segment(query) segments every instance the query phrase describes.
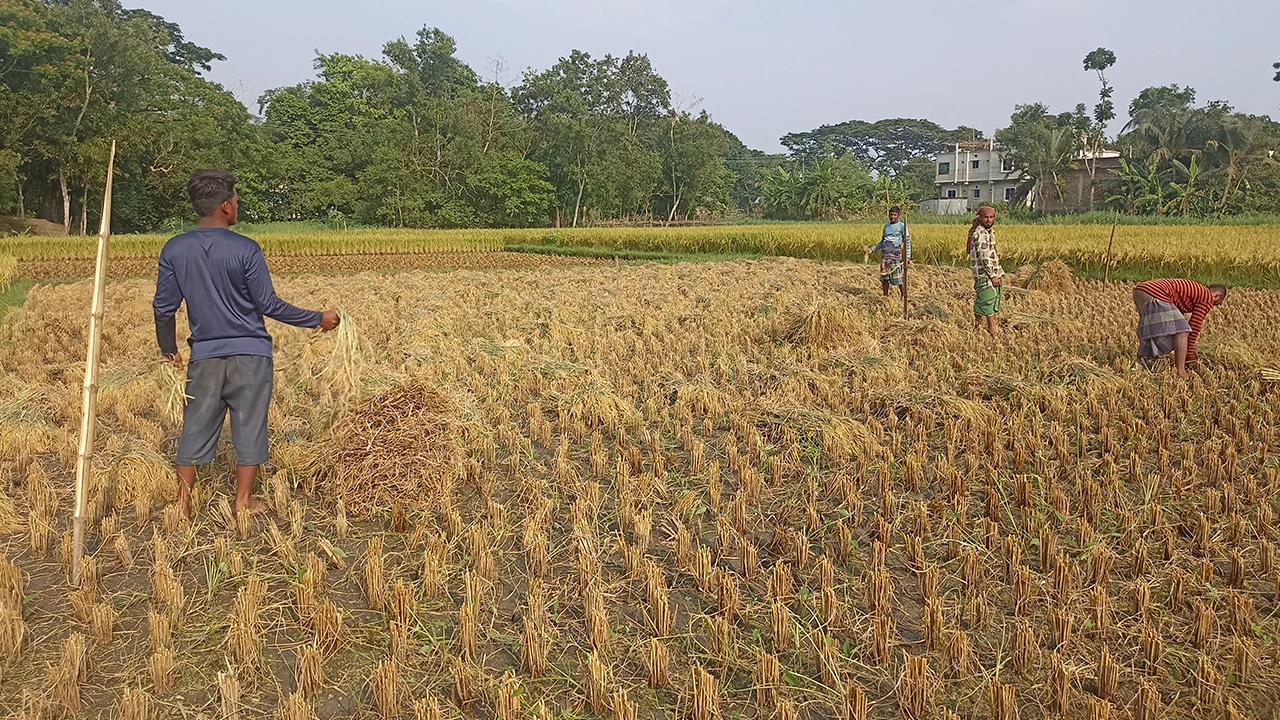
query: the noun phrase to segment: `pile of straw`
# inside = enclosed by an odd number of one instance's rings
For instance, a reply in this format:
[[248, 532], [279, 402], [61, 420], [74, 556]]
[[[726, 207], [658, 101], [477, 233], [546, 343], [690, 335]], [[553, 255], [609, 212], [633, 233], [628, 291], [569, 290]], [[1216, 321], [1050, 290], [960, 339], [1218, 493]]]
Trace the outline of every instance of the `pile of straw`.
[[333, 443], [321, 443], [317, 449], [324, 454], [329, 470], [319, 478], [318, 489], [322, 496], [344, 502], [350, 515], [362, 516], [398, 503], [407, 509], [428, 510], [434, 506], [438, 491], [459, 477], [462, 458], [456, 418], [451, 402], [437, 390], [421, 381], [413, 380], [395, 386], [358, 404], [344, 415], [333, 430]]
[[1201, 349], [1200, 355], [1215, 366], [1228, 370], [1247, 374], [1258, 373], [1274, 364], [1274, 359], [1260, 352], [1253, 347], [1238, 340], [1233, 339], [1207, 345]]
[[1065, 382], [1079, 384], [1106, 382], [1111, 383], [1120, 380], [1112, 370], [1102, 366], [1090, 359], [1069, 353], [1060, 353], [1042, 361], [1041, 369], [1045, 380], [1056, 382]]
[[1037, 266], [1030, 264], [1019, 266], [1015, 272], [1006, 276], [1005, 282], [1011, 287], [1026, 288], [1029, 282], [1035, 275], [1037, 271]]
[[1072, 270], [1064, 261], [1054, 259], [1043, 264], [1026, 280], [1026, 288], [1054, 294], [1070, 294], [1074, 288]]
[[865, 331], [865, 320], [846, 303], [829, 301], [815, 303], [806, 311], [798, 313], [788, 318], [780, 329], [782, 338], [790, 343], [825, 346], [857, 344]]

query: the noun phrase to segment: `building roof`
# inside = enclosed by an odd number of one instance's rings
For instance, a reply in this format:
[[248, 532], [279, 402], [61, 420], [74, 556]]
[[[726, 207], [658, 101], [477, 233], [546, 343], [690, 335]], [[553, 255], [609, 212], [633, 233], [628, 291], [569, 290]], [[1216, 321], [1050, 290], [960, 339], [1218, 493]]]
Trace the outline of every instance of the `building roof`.
[[994, 140], [965, 141], [954, 143], [944, 143], [944, 152], [956, 150], [963, 151], [971, 151], [1003, 150], [1003, 146], [996, 144]]

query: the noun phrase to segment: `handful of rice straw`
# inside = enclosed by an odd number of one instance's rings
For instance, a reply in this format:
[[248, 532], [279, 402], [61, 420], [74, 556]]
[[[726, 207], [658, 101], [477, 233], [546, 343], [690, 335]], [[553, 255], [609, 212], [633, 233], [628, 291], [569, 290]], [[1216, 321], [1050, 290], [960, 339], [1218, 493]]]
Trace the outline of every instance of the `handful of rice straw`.
[[321, 375], [329, 375], [330, 386], [334, 390], [340, 406], [346, 405], [349, 400], [357, 394], [360, 387], [362, 370], [366, 360], [364, 349], [356, 324], [351, 316], [345, 310], [337, 310], [340, 322], [335, 332], [335, 345], [328, 364]]
[[183, 419], [184, 408], [188, 400], [193, 399], [185, 393], [186, 378], [185, 373], [178, 370], [168, 359], [161, 361], [160, 370], [162, 388], [167, 391], [167, 396], [163, 405], [163, 416], [172, 426], [180, 426]]
[[1280, 382], [1280, 370], [1273, 368], [1267, 367], [1261, 369], [1260, 372], [1261, 380], [1265, 382]]

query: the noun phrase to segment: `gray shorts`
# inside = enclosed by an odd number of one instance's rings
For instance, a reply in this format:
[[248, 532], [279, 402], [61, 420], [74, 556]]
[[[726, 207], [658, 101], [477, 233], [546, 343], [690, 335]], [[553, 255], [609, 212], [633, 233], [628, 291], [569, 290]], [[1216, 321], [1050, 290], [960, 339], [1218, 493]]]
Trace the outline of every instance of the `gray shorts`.
[[186, 392], [189, 398], [184, 409], [182, 433], [178, 441], [177, 465], [201, 465], [215, 460], [218, 441], [228, 408], [231, 413], [231, 431], [237, 466], [262, 465], [268, 458], [268, 411], [273, 388], [273, 363], [270, 357], [247, 355], [198, 359], [189, 363]]

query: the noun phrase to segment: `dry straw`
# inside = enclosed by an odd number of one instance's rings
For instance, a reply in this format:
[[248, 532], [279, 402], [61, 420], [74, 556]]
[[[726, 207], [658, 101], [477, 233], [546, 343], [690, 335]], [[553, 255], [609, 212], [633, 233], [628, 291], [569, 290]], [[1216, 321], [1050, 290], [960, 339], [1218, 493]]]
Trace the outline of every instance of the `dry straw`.
[[358, 404], [345, 415], [334, 429], [334, 444], [320, 446], [325, 464], [332, 469], [317, 483], [320, 494], [344, 502], [346, 512], [361, 516], [399, 502], [414, 510], [430, 512], [434, 507], [432, 488], [437, 490], [460, 475], [462, 462], [453, 407], [440, 391], [424, 382], [414, 380], [391, 388]]
[[701, 667], [695, 665], [692, 669], [693, 696], [692, 701], [692, 720], [719, 720], [721, 713], [718, 680], [712, 675]]
[[433, 692], [427, 691], [426, 696], [420, 699], [414, 701], [413, 706], [415, 720], [444, 720], [445, 717], [443, 708], [439, 699]]
[[315, 712], [300, 691], [288, 695], [280, 705], [276, 714], [277, 720], [313, 720], [317, 717]]
[[370, 682], [370, 691], [380, 716], [384, 718], [390, 718], [398, 715], [401, 703], [400, 675], [397, 663], [391, 659], [383, 659], [378, 663], [373, 672]]
[[116, 708], [116, 717], [120, 720], [151, 720], [151, 704], [150, 697], [143, 688], [125, 687]]
[[827, 346], [857, 344], [866, 328], [866, 320], [846, 302], [833, 300], [815, 302], [805, 310], [794, 314], [786, 320], [780, 329], [781, 337], [790, 342], [804, 345]]
[[148, 668], [153, 690], [158, 695], [167, 695], [174, 689], [178, 668], [177, 659], [172, 648], [164, 647], [153, 652], [148, 661]]
[[241, 684], [233, 672], [218, 672], [216, 685], [217, 685], [221, 715], [224, 720], [238, 720], [242, 717], [241, 710], [242, 706], [241, 699]]
[[295, 683], [299, 693], [309, 697], [317, 696], [325, 687], [325, 678], [322, 656], [318, 648], [313, 645], [303, 646], [298, 654], [295, 672]]
[[[348, 405], [337, 387], [345, 360], [314, 382], [329, 353], [282, 368], [272, 423], [291, 449], [274, 448], [266, 489], [277, 519], [238, 526], [229, 504], [209, 499], [213, 523], [187, 526], [157, 504], [172, 488], [170, 461], [154, 454], [165, 436], [161, 392], [139, 404], [124, 392], [105, 392], [102, 472], [85, 512], [99, 518], [96, 566], [82, 565], [83, 586], [56, 610], [82, 624], [88, 656], [113, 675], [119, 663], [142, 670], [143, 680], [68, 683], [61, 656], [31, 647], [48, 633], [38, 590], [59, 567], [57, 461], [73, 457], [59, 424], [75, 413], [55, 377], [77, 373], [62, 345], [78, 331], [55, 318], [0, 329], [49, 348], [0, 343], [4, 390], [18, 377], [43, 389], [0, 404], [0, 485], [23, 534], [7, 538], [31, 579], [0, 562], [0, 647], [11, 710], [52, 717], [79, 688], [81, 712], [105, 710], [142, 681], [155, 715], [180, 692], [211, 691], [206, 713], [221, 715], [212, 671], [227, 657], [245, 691], [238, 712], [306, 718], [332, 684], [366, 683], [361, 712], [375, 715], [392, 667], [401, 677], [394, 711], [434, 720], [473, 714], [508, 718], [586, 711], [623, 720], [639, 715], [867, 718], [867, 714], [953, 719], [948, 702], [972, 718], [1102, 713], [1146, 719], [1195, 706], [1211, 716], [1260, 711], [1277, 673], [1256, 633], [1272, 608], [1277, 579], [1273, 408], [1257, 374], [1273, 350], [1259, 333], [1209, 351], [1226, 328], [1263, 327], [1270, 295], [1241, 291], [1206, 324], [1202, 370], [1183, 384], [1161, 368], [1131, 367], [1132, 306], [1124, 287], [1099, 288], [1077, 279], [1068, 295], [1039, 290], [1007, 295], [1014, 325], [994, 344], [968, 330], [971, 295], [963, 272], [921, 270], [912, 291], [941, 311], [930, 321], [899, 321], [864, 299], [813, 290], [861, 268], [798, 265], [781, 274], [766, 260], [760, 266], [646, 268], [628, 303], [595, 304], [591, 275], [398, 279], [424, 307], [450, 297], [424, 326], [413, 312], [382, 320], [371, 310], [364, 327], [386, 344], [348, 385], [405, 358], [412, 380]], [[149, 567], [152, 595], [130, 611], [109, 595], [135, 555]], [[347, 452], [344, 491], [300, 460], [305, 450]], [[362, 277], [350, 295], [372, 308], [391, 308], [378, 279]], [[272, 599], [249, 603], [256, 572], [289, 580]], [[198, 573], [205, 554], [246, 590], [233, 603], [214, 573]], [[423, 416], [460, 462], [423, 466], [440, 444], [418, 431]], [[378, 653], [357, 668], [334, 654], [353, 642]], [[63, 289], [35, 291], [26, 310], [48, 313]], [[122, 529], [134, 518], [164, 530], [149, 543]], [[450, 389], [446, 397], [405, 397], [414, 383]], [[306, 333], [280, 335], [282, 356], [298, 350]], [[518, 645], [521, 667], [504, 676], [502, 654]], [[336, 403], [347, 410], [332, 436], [323, 428]], [[279, 689], [254, 663], [291, 675]], [[835, 304], [845, 304], [856, 324], [842, 328]], [[130, 301], [145, 319], [147, 289]], [[1067, 337], [1061, 317], [1081, 321]], [[778, 331], [796, 318], [789, 341]]]
[[667, 687], [671, 682], [670, 669], [670, 654], [669, 650], [663, 641], [657, 638], [651, 638], [648, 644], [646, 656], [646, 663], [649, 673], [648, 686], [655, 689]]

